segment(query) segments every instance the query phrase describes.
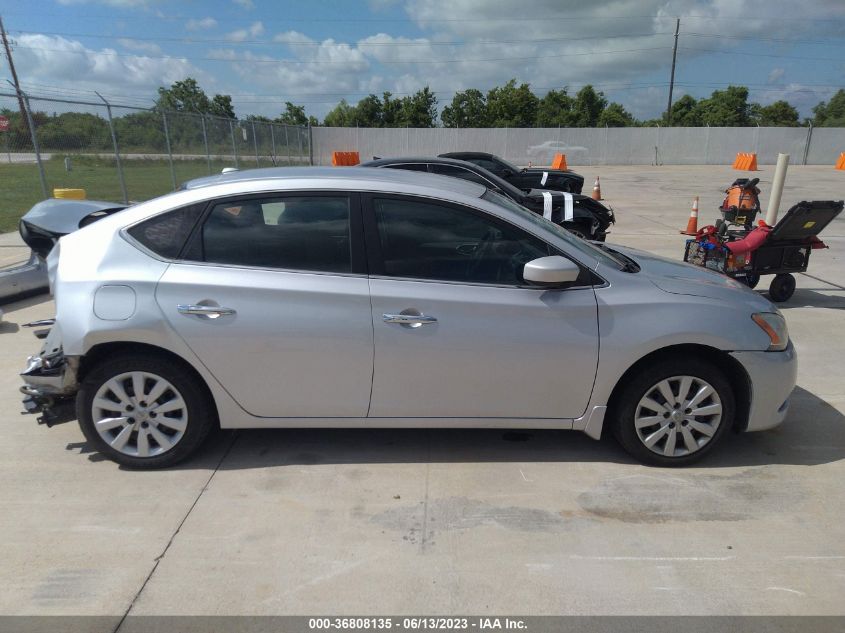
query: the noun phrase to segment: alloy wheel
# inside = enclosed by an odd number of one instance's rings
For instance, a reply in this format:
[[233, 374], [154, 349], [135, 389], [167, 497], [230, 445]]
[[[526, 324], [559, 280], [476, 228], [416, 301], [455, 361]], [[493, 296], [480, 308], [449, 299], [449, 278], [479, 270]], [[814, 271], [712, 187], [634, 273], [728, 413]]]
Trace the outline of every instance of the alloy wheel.
[[663, 379], [646, 391], [636, 407], [634, 421], [637, 437], [650, 451], [665, 457], [681, 457], [699, 451], [712, 440], [722, 421], [722, 402], [716, 389], [706, 381], [698, 377], [683, 375]]
[[101, 385], [92, 401], [92, 418], [95, 428], [102, 439], [119, 452], [132, 457], [153, 457], [169, 451], [183, 438], [188, 422], [188, 410], [184, 398], [170, 382], [155, 374], [142, 371], [133, 371], [114, 376]]

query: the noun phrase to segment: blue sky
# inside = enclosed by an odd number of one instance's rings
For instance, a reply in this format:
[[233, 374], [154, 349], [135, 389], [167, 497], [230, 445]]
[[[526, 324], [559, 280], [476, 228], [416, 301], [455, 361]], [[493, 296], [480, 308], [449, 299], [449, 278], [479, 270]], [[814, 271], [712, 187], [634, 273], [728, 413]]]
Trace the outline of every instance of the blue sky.
[[[682, 18], [675, 95], [703, 96], [730, 83], [750, 86], [753, 100], [766, 104], [784, 97], [809, 116], [811, 107], [845, 85], [845, 2], [841, 0], [598, 0], [587, 2], [571, 0], [391, 0], [316, 2], [256, 0], [40, 0], [28, 2], [0, 0], [0, 12], [15, 43], [14, 55], [23, 87], [33, 94], [93, 97], [94, 89], [124, 104], [151, 105], [157, 87], [191, 75], [210, 93], [232, 94], [238, 114], [278, 115], [286, 99], [304, 105], [309, 113], [321, 117], [342, 97], [353, 103], [370, 92], [403, 95], [429, 85], [445, 106], [456, 91], [472, 87], [486, 90], [511, 78], [530, 83], [537, 94], [569, 85], [571, 92], [589, 82], [642, 118], [656, 117], [666, 106], [674, 17]], [[0, 79], [10, 77], [5, 63], [0, 64]]]

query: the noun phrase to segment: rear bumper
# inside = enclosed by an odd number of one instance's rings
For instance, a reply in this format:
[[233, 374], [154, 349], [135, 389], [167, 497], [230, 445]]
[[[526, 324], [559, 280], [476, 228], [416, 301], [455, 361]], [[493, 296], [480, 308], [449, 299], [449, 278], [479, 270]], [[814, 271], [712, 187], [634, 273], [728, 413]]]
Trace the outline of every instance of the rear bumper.
[[797, 354], [790, 340], [786, 350], [779, 352], [734, 352], [730, 354], [744, 366], [751, 383], [751, 401], [746, 431], [757, 431], [769, 429], [780, 425], [787, 415], [790, 395], [795, 387], [797, 376]]
[[17, 296], [40, 291], [48, 291], [47, 267], [45, 262], [37, 257], [35, 253], [31, 251], [29, 261], [16, 266], [0, 270], [0, 300], [7, 300]]
[[78, 389], [78, 371], [80, 358], [76, 356], [65, 356], [62, 351], [58, 334], [53, 327], [48, 335], [44, 346], [39, 354], [28, 357], [26, 367], [21, 374], [24, 384], [19, 390], [24, 394], [23, 405], [26, 413], [42, 414], [38, 419], [39, 423], [46, 423], [48, 426], [73, 419], [75, 395]]

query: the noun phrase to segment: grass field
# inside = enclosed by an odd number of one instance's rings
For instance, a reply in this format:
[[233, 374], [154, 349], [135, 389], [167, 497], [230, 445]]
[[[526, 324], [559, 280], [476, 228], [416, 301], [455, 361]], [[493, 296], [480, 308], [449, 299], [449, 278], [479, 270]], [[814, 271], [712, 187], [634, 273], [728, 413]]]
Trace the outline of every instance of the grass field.
[[[49, 190], [59, 187], [86, 189], [88, 199], [122, 202], [123, 197], [114, 160], [88, 156], [72, 156], [72, 171], [65, 171], [64, 156], [55, 156], [44, 163]], [[33, 163], [0, 163], [0, 233], [17, 230], [18, 219], [43, 197], [37, 165]], [[124, 159], [122, 163], [127, 190], [130, 201], [143, 201], [174, 190], [168, 161], [147, 159]], [[190, 179], [208, 175], [208, 166], [205, 160], [176, 160], [174, 164], [176, 185]], [[223, 167], [231, 166], [229, 162], [212, 160], [212, 173], [219, 173]], [[242, 168], [255, 167], [254, 161], [245, 163]]]

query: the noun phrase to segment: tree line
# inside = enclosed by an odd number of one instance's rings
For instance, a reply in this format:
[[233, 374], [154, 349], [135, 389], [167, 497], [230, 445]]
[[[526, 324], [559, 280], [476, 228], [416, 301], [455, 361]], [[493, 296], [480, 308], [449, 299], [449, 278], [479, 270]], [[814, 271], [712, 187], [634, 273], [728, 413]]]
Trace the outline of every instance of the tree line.
[[[801, 121], [798, 110], [786, 100], [779, 100], [766, 106], [749, 101], [749, 89], [743, 86], [729, 86], [723, 90], [714, 90], [709, 97], [696, 98], [686, 93], [672, 104], [670, 118], [665, 111], [659, 118], [638, 120], [622, 104], [609, 101], [605, 94], [588, 84], [572, 95], [567, 88], [552, 90], [541, 96], [534, 94], [528, 83], [518, 84], [515, 78], [502, 85], [494, 87], [485, 93], [475, 88], [457, 92], [438, 116], [438, 99], [428, 86], [412, 94], [397, 98], [390, 92], [368, 95], [353, 105], [342, 99], [321, 121], [305, 113], [305, 106], [286, 101], [282, 112], [275, 118], [256, 115], [245, 116], [246, 120], [295, 125], [323, 125], [329, 127], [476, 127], [618, 127], [667, 125], [689, 127], [799, 126], [811, 123], [816, 126], [845, 127], [845, 90], [841, 89], [827, 102], [822, 101], [813, 108], [813, 116]], [[165, 110], [195, 112], [231, 118], [235, 117], [230, 96], [217, 94], [210, 98], [193, 78], [186, 78], [158, 91], [157, 107]]]
[[434, 127], [439, 125], [450, 128], [525, 127], [623, 127], [665, 125], [690, 127], [709, 126], [722, 127], [815, 125], [833, 127], [845, 126], [845, 90], [840, 89], [828, 102], [821, 102], [813, 108], [814, 116], [801, 121], [797, 109], [783, 99], [766, 106], [749, 101], [749, 89], [743, 86], [730, 86], [723, 90], [716, 90], [708, 97], [698, 99], [685, 94], [672, 105], [671, 118], [664, 112], [660, 118], [641, 120], [634, 117], [622, 104], [609, 101], [604, 93], [587, 84], [572, 95], [567, 88], [552, 90], [541, 96], [534, 94], [527, 83], [518, 84], [513, 78], [502, 86], [496, 86], [485, 93], [473, 88], [458, 92], [442, 110], [438, 123], [436, 97], [427, 87], [401, 100], [394, 99], [388, 91], [382, 99], [372, 93], [353, 106], [343, 100], [325, 116], [324, 125], [346, 127]]
[[[459, 92], [440, 110], [437, 97], [428, 87], [399, 98], [386, 91], [380, 96], [371, 93], [353, 105], [342, 99], [321, 121], [305, 112], [305, 106], [286, 101], [280, 114], [274, 118], [258, 115], [243, 117], [248, 122], [340, 127], [442, 127], [457, 128], [517, 127], [616, 127], [665, 125], [695, 127], [794, 126], [811, 124], [823, 127], [845, 127], [845, 90], [841, 89], [827, 101], [822, 101], [812, 109], [813, 116], [800, 121], [798, 110], [784, 99], [765, 106], [749, 101], [749, 89], [742, 86], [731, 86], [700, 99], [684, 94], [671, 107], [671, 122], [665, 113], [658, 119], [638, 120], [621, 104], [609, 101], [604, 93], [587, 84], [572, 95], [566, 88], [552, 90], [541, 96], [534, 94], [527, 83], [519, 84], [513, 79], [486, 92], [472, 88]], [[161, 111], [181, 113], [187, 116], [168, 116], [168, 130], [173, 148], [201, 148], [204, 142], [201, 127], [195, 115], [201, 114], [219, 118], [206, 120], [206, 137], [212, 147], [231, 145], [231, 131], [225, 119], [236, 120], [231, 96], [219, 94], [209, 96], [193, 78], [188, 78], [158, 89], [156, 111], [140, 111], [113, 118], [116, 132], [122, 150], [155, 148], [165, 153], [166, 145]], [[111, 139], [106, 118], [93, 113], [73, 112], [57, 114], [36, 111], [32, 114], [42, 148], [56, 150], [110, 150]], [[11, 120], [7, 138], [13, 147], [28, 147], [30, 143], [28, 128], [17, 110], [3, 109], [1, 113]]]

